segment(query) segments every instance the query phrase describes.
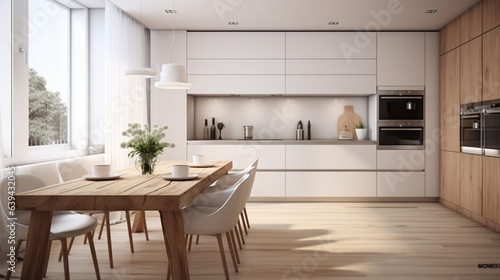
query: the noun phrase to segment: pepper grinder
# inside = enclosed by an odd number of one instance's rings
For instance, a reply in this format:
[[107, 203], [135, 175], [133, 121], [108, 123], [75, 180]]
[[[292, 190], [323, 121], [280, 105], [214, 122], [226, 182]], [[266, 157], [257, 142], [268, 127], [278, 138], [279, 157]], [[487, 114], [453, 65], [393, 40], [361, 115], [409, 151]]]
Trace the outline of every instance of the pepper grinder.
[[303, 140], [304, 138], [304, 133], [302, 121], [299, 121], [297, 125], [296, 136], [296, 140]]

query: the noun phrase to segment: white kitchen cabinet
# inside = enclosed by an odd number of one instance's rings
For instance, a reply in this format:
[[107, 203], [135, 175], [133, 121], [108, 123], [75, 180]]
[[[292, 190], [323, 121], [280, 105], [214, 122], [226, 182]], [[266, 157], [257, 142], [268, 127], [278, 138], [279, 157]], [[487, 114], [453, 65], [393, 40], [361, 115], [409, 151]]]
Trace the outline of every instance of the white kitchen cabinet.
[[377, 86], [425, 86], [425, 32], [379, 32], [377, 36]]
[[377, 150], [377, 169], [380, 170], [425, 170], [425, 165], [426, 156], [424, 150]]
[[234, 59], [262, 59], [285, 58], [285, 32], [187, 32], [187, 59]]
[[425, 197], [425, 172], [419, 172], [396, 171], [394, 172], [377, 172], [377, 197]]
[[226, 95], [233, 94], [241, 95], [242, 94], [262, 94], [266, 95], [275, 94], [285, 94], [285, 75], [188, 75], [187, 78], [188, 82], [192, 84], [192, 88], [188, 90], [188, 94], [207, 94], [211, 95], [226, 94]]
[[233, 161], [233, 169], [243, 169], [250, 165], [257, 157], [259, 159], [258, 166], [258, 170], [263, 169], [267, 170], [278, 169], [285, 169], [285, 145], [250, 145], [246, 144], [236, 145], [222, 145], [215, 144], [213, 145], [207, 144], [205, 145], [188, 145], [187, 158], [190, 161], [193, 155], [200, 154], [205, 155], [208, 161], [215, 160], [229, 160]]
[[376, 172], [292, 172], [286, 171], [286, 196], [289, 197], [376, 197]]
[[376, 93], [376, 75], [286, 75], [286, 94], [294, 95], [368, 95]]
[[285, 60], [252, 60], [232, 59], [228, 60], [196, 59], [196, 60], [187, 60], [187, 75], [222, 75], [226, 74], [239, 75], [285, 75]]
[[325, 60], [319, 59], [317, 60], [286, 60], [286, 75], [299, 75], [303, 74], [308, 75], [312, 75], [316, 74], [323, 75], [376, 75], [376, 59], [350, 60]]
[[285, 172], [263, 171], [257, 171], [251, 193], [251, 197], [286, 197]]
[[286, 32], [286, 59], [348, 59], [375, 58], [377, 54], [376, 52], [377, 34], [373, 32]]
[[300, 170], [376, 170], [376, 145], [359, 145], [287, 145], [286, 150], [286, 170]]

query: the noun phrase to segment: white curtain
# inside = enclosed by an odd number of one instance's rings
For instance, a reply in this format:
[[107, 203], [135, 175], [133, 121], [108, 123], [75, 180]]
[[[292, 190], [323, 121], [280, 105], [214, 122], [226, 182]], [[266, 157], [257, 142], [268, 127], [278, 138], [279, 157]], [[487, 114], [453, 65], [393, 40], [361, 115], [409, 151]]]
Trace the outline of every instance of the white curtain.
[[106, 80], [105, 105], [108, 128], [105, 139], [105, 161], [110, 164], [113, 170], [120, 170], [129, 167], [134, 164], [134, 160], [127, 157], [128, 151], [120, 148], [120, 143], [127, 140], [121, 133], [128, 128], [127, 123], [135, 123], [146, 124], [148, 119], [147, 92], [147, 79], [127, 76], [123, 75], [126, 69], [143, 67], [143, 62], [148, 53], [145, 29], [143, 25], [129, 16], [108, 0], [105, 6], [105, 28], [106, 40], [105, 44], [106, 70]]
[[[110, 164], [113, 171], [124, 169], [134, 164], [134, 159], [127, 158], [128, 151], [121, 148], [120, 143], [127, 140], [121, 133], [128, 128], [127, 123], [138, 123], [143, 124], [147, 123], [148, 116], [147, 79], [125, 76], [126, 69], [142, 67], [144, 59], [148, 53], [147, 49], [146, 32], [144, 26], [129, 16], [109, 1], [105, 2], [105, 78], [106, 82], [103, 100], [105, 104], [107, 128], [105, 136], [105, 161]], [[110, 223], [120, 222], [124, 220], [124, 212], [112, 212], [110, 216]]]

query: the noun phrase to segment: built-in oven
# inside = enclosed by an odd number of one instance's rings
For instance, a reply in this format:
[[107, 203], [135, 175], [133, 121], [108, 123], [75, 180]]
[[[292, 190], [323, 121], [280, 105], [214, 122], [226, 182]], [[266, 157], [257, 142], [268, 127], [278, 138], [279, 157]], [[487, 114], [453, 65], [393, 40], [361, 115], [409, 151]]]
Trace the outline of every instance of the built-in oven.
[[378, 98], [378, 108], [379, 112], [378, 117], [378, 121], [399, 121], [403, 122], [408, 121], [424, 121], [424, 109], [425, 105], [424, 100], [424, 90], [377, 90]]
[[378, 134], [378, 143], [377, 148], [380, 150], [408, 149], [417, 150], [424, 149], [424, 127], [423, 122], [419, 121], [414, 122], [396, 123], [383, 122], [381, 124], [379, 121]]
[[465, 104], [461, 106], [460, 115], [460, 136], [461, 152], [465, 153], [478, 154], [483, 154], [483, 108], [482, 103], [471, 103], [469, 104]]
[[484, 155], [500, 157], [500, 100], [491, 101], [485, 102], [483, 111], [484, 113], [484, 139], [483, 143], [484, 147]]

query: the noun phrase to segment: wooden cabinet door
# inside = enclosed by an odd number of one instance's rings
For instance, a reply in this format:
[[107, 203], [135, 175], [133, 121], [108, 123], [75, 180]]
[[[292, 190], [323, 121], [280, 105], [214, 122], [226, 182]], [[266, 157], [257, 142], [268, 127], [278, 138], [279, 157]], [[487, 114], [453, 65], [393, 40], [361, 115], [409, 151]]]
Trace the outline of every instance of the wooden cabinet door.
[[482, 6], [482, 2], [479, 2], [460, 16], [460, 43], [462, 44], [482, 34], [482, 17], [483, 13]]
[[483, 33], [488, 31], [498, 26], [500, 26], [500, 1], [498, 0], [484, 0], [482, 1], [483, 9]]
[[441, 171], [441, 198], [456, 205], [460, 205], [460, 153], [441, 151], [441, 165], [440, 167]]
[[482, 101], [482, 39], [479, 37], [461, 46], [460, 49], [461, 56], [460, 63], [460, 68], [461, 72], [460, 79], [461, 90], [460, 94], [461, 104], [463, 104]]
[[444, 27], [440, 30], [440, 53], [441, 55], [459, 46], [460, 44], [460, 18], [456, 18], [456, 19], [449, 23]]
[[500, 158], [488, 157], [484, 156], [483, 159], [483, 216], [487, 219], [495, 222], [500, 224]]
[[440, 83], [440, 90], [441, 94], [440, 99], [441, 109], [440, 113], [441, 135], [441, 150], [459, 152], [460, 148], [460, 120], [459, 116], [460, 108], [460, 49], [456, 49], [441, 56], [440, 73], [441, 80]]
[[461, 156], [460, 191], [460, 206], [477, 214], [482, 215], [483, 192], [482, 179], [482, 156], [478, 155], [466, 154], [462, 153]]
[[483, 41], [483, 80], [484, 78], [483, 87], [483, 100], [489, 100], [500, 99], [500, 27], [498, 27], [493, 30], [486, 33], [482, 35]]

